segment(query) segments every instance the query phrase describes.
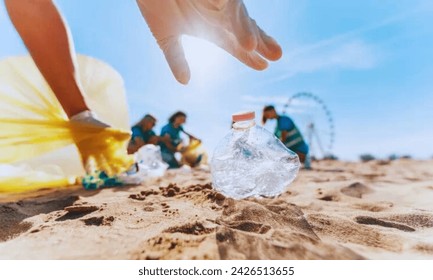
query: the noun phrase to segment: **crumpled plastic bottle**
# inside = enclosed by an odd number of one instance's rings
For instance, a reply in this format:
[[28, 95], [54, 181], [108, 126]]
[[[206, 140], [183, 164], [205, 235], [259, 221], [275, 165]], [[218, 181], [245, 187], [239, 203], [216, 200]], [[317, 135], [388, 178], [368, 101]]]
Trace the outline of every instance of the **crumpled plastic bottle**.
[[262, 127], [255, 126], [255, 112], [241, 112], [232, 115], [233, 124], [231, 132], [224, 137], [215, 149], [211, 162], [211, 170], [213, 186], [216, 190], [227, 196], [237, 199], [262, 196], [271, 197], [281, 194], [296, 177], [300, 167], [299, 157], [294, 152], [290, 150], [277, 138], [271, 133]]
[[168, 164], [164, 162], [162, 158], [161, 153], [160, 147], [152, 144], [147, 144], [140, 148], [136, 153], [136, 161], [139, 165], [141, 170], [147, 171], [147, 176], [152, 178], [157, 177], [162, 177], [165, 173], [168, 168]]

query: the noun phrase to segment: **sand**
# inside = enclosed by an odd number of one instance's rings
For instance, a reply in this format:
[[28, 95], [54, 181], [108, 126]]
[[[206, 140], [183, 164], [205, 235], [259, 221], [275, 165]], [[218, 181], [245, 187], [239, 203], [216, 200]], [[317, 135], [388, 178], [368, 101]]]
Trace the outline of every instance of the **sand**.
[[55, 190], [43, 190], [36, 192], [11, 196], [0, 195], [0, 259], [7, 259], [433, 259], [433, 161], [421, 161], [402, 159], [393, 161], [372, 161], [365, 163], [330, 161], [313, 162], [313, 171], [302, 170], [298, 177], [285, 193], [275, 198], [246, 199], [238, 201], [228, 198], [212, 190], [210, 173], [204, 169], [170, 171], [162, 178], [148, 181], [140, 186], [87, 191], [78, 186]]

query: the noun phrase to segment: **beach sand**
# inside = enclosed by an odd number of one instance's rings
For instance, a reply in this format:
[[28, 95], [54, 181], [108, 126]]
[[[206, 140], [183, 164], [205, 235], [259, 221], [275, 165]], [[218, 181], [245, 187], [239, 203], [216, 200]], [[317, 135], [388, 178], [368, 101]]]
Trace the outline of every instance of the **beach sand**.
[[210, 172], [203, 169], [170, 171], [162, 178], [149, 181], [140, 186], [86, 191], [77, 186], [54, 190], [46, 190], [18, 195], [0, 195], [0, 259], [7, 259], [433, 259], [433, 160], [423, 161], [401, 159], [393, 161], [372, 161], [365, 163], [330, 161], [313, 162], [313, 171], [302, 170], [295, 181], [285, 193], [275, 198], [248, 199], [238, 201], [227, 198], [211, 189]]

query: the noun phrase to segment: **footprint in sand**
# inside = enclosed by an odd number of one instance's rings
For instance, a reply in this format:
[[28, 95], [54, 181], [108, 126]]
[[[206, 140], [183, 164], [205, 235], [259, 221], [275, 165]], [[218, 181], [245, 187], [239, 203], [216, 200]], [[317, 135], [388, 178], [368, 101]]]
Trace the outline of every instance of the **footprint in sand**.
[[142, 201], [146, 199], [148, 197], [152, 195], [157, 195], [160, 193], [157, 191], [153, 190], [150, 190], [146, 191], [142, 191], [139, 193], [129, 195], [129, 198], [135, 200]]
[[324, 201], [328, 201], [335, 202], [340, 201], [343, 199], [341, 195], [342, 193], [346, 196], [357, 198], [361, 198], [366, 194], [373, 192], [373, 190], [365, 185], [361, 183], [357, 182], [354, 183], [349, 185], [349, 186], [341, 188], [340, 190], [334, 189], [324, 191], [321, 187], [316, 190], [317, 195], [317, 199]]
[[169, 198], [173, 197], [177, 197], [183, 199], [193, 200], [196, 203], [202, 203], [207, 202], [216, 203], [221, 206], [225, 198], [225, 196], [213, 190], [212, 185], [209, 183], [205, 184], [196, 184], [185, 187], [180, 187], [176, 184], [170, 184], [166, 187], [160, 187], [159, 190], [161, 195]]
[[420, 243], [416, 245], [412, 247], [412, 249], [418, 252], [426, 254], [431, 255], [433, 254], [433, 244], [425, 243]]
[[79, 202], [80, 197], [76, 195], [70, 195], [72, 196], [61, 197], [54, 199], [46, 200], [48, 199], [39, 198], [28, 200], [20, 201], [16, 203], [17, 207], [21, 213], [31, 216], [37, 215], [42, 213], [46, 214], [60, 210], [62, 210], [66, 207], [74, 205], [78, 200]]
[[194, 223], [189, 223], [179, 226], [171, 227], [165, 230], [164, 232], [169, 233], [182, 233], [192, 235], [200, 235], [207, 234], [211, 233], [215, 231], [215, 227], [208, 227], [207, 225], [205, 226], [203, 222], [198, 222], [198, 221]]
[[280, 201], [264, 200], [263, 202], [245, 201], [235, 201], [230, 199], [226, 199], [225, 208], [221, 216], [216, 222], [221, 225], [217, 228], [216, 236], [219, 254], [221, 259], [340, 259], [359, 259], [363, 257], [348, 249], [338, 245], [332, 245], [321, 241], [305, 218], [301, 209], [295, 205]]
[[354, 221], [338, 216], [333, 216], [322, 214], [310, 214], [306, 216], [308, 221], [312, 226], [312, 227], [319, 237], [334, 240], [340, 243], [353, 243], [375, 248], [379, 248], [394, 252], [401, 252], [403, 245], [398, 237], [381, 232], [380, 230], [367, 225], [360, 224]]
[[327, 201], [336, 202], [341, 200], [341, 196], [339, 192], [335, 190], [330, 190], [324, 191], [323, 189], [319, 188], [316, 191], [317, 195], [317, 199], [324, 201]]
[[308, 235], [314, 238], [317, 238], [308, 223], [303, 216], [302, 210], [298, 207], [292, 204], [287, 203], [283, 204], [275, 204], [271, 202], [263, 205], [257, 202], [249, 201], [236, 201], [232, 199], [227, 199], [225, 204], [223, 205], [224, 209], [222, 215], [217, 219], [217, 223], [232, 228], [237, 229], [242, 228], [241, 224], [251, 225], [252, 232], [258, 232], [262, 230], [257, 225], [267, 228], [266, 232], [273, 228], [275, 229], [289, 227], [303, 234]]
[[23, 221], [24, 219], [41, 214], [46, 214], [57, 211], [62, 210], [66, 207], [73, 205], [80, 198], [73, 194], [72, 196], [60, 197], [54, 200], [50, 200], [45, 198], [37, 198], [19, 201], [15, 203], [10, 203], [0, 204], [0, 242], [15, 238], [27, 231], [32, 227], [32, 223]]
[[379, 219], [373, 217], [363, 216], [359, 216], [355, 218], [355, 221], [360, 224], [371, 225], [376, 225], [384, 227], [393, 228], [404, 231], [409, 232], [413, 232], [416, 230], [415, 229], [406, 225], [393, 222], [390, 222]]
[[100, 225], [106, 226], [110, 226], [115, 219], [113, 216], [106, 217], [102, 216], [98, 217], [93, 217], [81, 220], [82, 221], [83, 221], [85, 225], [90, 226], [102, 226]]
[[72, 220], [80, 218], [88, 214], [101, 209], [103, 209], [96, 205], [80, 204], [75, 204], [77, 205], [68, 206], [63, 209], [67, 212], [67, 213], [55, 219], [55, 221], [60, 221]]
[[135, 259], [156, 260], [165, 259], [171, 260], [176, 259], [194, 260], [199, 259], [219, 259], [216, 247], [214, 235], [188, 235], [187, 238], [183, 238], [176, 235], [177, 237], [170, 233], [162, 233], [161, 235], [150, 239], [143, 243], [137, 252], [132, 253], [132, 258]]
[[352, 205], [353, 208], [367, 211], [372, 212], [378, 212], [385, 211], [392, 208], [395, 205], [391, 202], [382, 201], [378, 202], [373, 202], [357, 203]]
[[178, 216], [179, 214], [179, 209], [174, 209], [170, 207], [170, 205], [164, 202], [162, 204], [161, 202], [162, 210], [163, 214], [164, 212], [164, 216]]
[[[149, 239], [139, 246], [139, 250], [133, 254], [133, 258], [150, 260], [165, 259], [178, 259], [180, 254], [185, 259], [218, 259], [214, 232], [215, 232], [216, 225], [207, 221], [196, 221], [193, 222], [170, 227], [163, 231], [159, 236]], [[213, 249], [208, 249], [211, 247], [216, 247]]]
[[424, 228], [432, 228], [433, 226], [433, 214], [425, 213], [419, 212], [421, 213], [399, 214], [386, 215], [378, 217], [379, 218], [383, 220], [404, 224], [410, 227], [423, 229]]
[[363, 195], [366, 194], [373, 192], [373, 190], [369, 187], [359, 182], [356, 182], [346, 187], [344, 187], [340, 190], [341, 192], [342, 193], [348, 196], [358, 198], [362, 198]]
[[28, 217], [28, 216], [21, 213], [16, 209], [5, 205], [0, 205], [0, 243], [17, 237], [31, 228], [32, 224], [28, 222], [23, 222], [24, 219]]
[[363, 259], [363, 257], [344, 247], [330, 244], [319, 241], [315, 241], [303, 235], [299, 235], [295, 233], [285, 233], [279, 230], [275, 231], [269, 238], [262, 238], [250, 233], [240, 231], [225, 227], [219, 227], [216, 234], [218, 248], [219, 258], [225, 260], [231, 259], [238, 260], [244, 259], [251, 260], [272, 260], [303, 259], [329, 260], [332, 259]]

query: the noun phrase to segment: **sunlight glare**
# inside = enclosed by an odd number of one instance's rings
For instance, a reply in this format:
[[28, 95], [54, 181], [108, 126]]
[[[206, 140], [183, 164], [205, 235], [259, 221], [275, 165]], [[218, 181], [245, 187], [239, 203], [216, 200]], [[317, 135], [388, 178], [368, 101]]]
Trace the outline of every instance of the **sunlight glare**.
[[215, 45], [207, 41], [193, 37], [185, 36], [182, 39], [186, 57], [191, 71], [191, 83], [210, 86], [209, 85], [222, 80], [228, 64], [226, 63], [229, 56], [226, 52]]

